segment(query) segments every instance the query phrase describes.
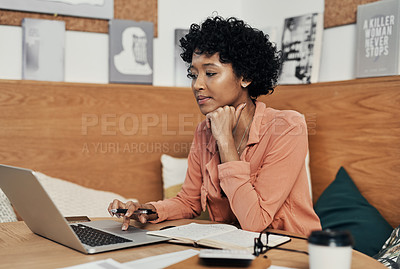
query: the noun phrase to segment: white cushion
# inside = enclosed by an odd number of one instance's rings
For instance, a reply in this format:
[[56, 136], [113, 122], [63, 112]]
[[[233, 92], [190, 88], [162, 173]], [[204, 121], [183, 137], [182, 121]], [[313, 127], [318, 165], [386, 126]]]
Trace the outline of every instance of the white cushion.
[[177, 158], [164, 154], [161, 156], [162, 170], [163, 188], [164, 198], [170, 198], [175, 196], [179, 191], [185, 179], [188, 166], [187, 158]]
[[135, 199], [127, 199], [122, 196], [112, 192], [97, 190], [81, 186], [71, 182], [57, 178], [51, 177], [39, 172], [34, 172], [40, 182], [63, 216], [77, 216], [100, 217], [110, 217], [110, 216], [107, 210], [109, 203], [114, 199], [118, 199], [124, 202], [128, 200], [138, 201]]

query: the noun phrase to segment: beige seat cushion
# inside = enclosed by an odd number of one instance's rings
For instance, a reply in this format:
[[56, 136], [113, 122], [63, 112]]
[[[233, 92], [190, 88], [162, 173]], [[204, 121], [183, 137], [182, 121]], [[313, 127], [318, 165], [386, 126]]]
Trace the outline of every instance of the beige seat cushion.
[[118, 199], [125, 202], [125, 201], [129, 200], [138, 201], [134, 198], [128, 199], [122, 196], [112, 192], [97, 190], [81, 186], [77, 184], [61, 179], [48, 176], [42, 173], [36, 172], [36, 174], [40, 182], [63, 216], [77, 216], [100, 217], [110, 217], [107, 208], [110, 202], [114, 199]]

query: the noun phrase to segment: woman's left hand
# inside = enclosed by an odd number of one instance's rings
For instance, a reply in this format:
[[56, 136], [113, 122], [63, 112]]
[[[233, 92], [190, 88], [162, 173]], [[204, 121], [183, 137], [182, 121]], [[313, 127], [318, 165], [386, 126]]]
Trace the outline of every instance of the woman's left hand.
[[220, 107], [214, 111], [210, 112], [211, 113], [206, 114], [206, 123], [208, 128], [210, 128], [213, 135], [216, 140], [217, 140], [218, 144], [223, 143], [227, 143], [231, 139], [233, 139], [233, 130], [237, 124], [240, 116], [243, 110], [246, 106], [246, 103], [244, 103], [239, 105], [236, 109], [232, 106], [228, 106]]

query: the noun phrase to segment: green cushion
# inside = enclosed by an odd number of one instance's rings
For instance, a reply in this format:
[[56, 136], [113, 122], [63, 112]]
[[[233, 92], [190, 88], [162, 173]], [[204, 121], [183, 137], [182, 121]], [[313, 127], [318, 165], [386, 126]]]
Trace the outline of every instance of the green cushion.
[[323, 229], [342, 230], [349, 230], [353, 236], [355, 242], [354, 249], [370, 256], [377, 254], [393, 230], [391, 226], [382, 216], [375, 207], [372, 206], [362, 195], [344, 168], [340, 167], [335, 179], [326, 189], [321, 195], [315, 205], [315, 210], [320, 218]]

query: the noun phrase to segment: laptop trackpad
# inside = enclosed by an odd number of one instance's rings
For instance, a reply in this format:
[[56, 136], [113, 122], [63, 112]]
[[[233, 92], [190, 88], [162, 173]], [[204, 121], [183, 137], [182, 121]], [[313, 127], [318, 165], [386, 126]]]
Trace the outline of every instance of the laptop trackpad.
[[144, 234], [148, 231], [130, 226], [129, 226], [128, 230], [125, 231], [121, 230], [122, 224], [118, 222], [111, 220], [97, 220], [99, 221], [94, 221], [82, 223], [84, 225], [101, 230], [105, 231], [125, 237], [132, 239], [133, 239], [139, 234]]
[[97, 220], [99, 221], [94, 221], [82, 223], [82, 224], [117, 235], [131, 240], [135, 243], [139, 245], [143, 244], [159, 242], [168, 241], [169, 238], [152, 235], [147, 235], [147, 230], [136, 228], [130, 225], [127, 231], [121, 231], [122, 223], [111, 220]]

